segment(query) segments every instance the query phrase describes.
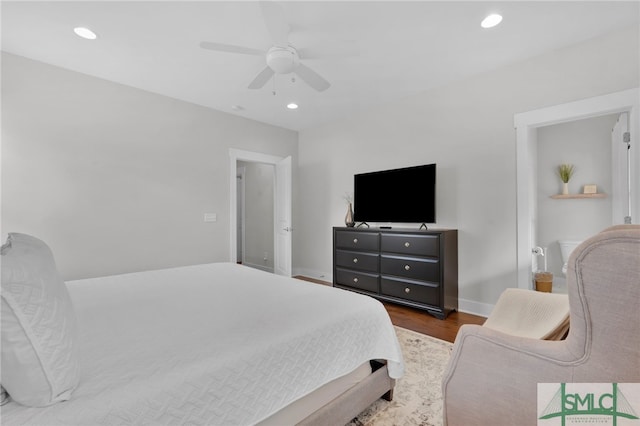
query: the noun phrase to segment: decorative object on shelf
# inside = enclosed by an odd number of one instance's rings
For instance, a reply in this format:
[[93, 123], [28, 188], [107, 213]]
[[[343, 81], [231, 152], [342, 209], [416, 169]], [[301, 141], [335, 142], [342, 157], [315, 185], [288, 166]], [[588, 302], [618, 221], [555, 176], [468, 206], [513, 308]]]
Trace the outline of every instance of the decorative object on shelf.
[[584, 185], [583, 190], [583, 194], [597, 194], [597, 185]]
[[355, 224], [354, 217], [352, 202], [353, 197], [348, 193], [344, 194], [344, 198], [347, 202], [348, 206], [347, 212], [345, 218], [345, 225], [348, 227], [354, 227]]
[[562, 194], [565, 195], [569, 194], [568, 183], [575, 171], [574, 165], [570, 164], [562, 164], [558, 166], [558, 174], [562, 181], [563, 185]]

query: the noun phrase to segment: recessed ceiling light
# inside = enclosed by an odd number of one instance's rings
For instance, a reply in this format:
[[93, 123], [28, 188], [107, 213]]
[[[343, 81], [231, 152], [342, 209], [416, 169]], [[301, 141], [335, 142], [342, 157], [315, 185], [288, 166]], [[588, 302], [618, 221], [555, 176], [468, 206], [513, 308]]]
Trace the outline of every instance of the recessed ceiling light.
[[294, 103], [289, 103], [287, 106], [288, 109], [290, 109], [294, 110], [298, 108], [298, 104]]
[[491, 14], [486, 17], [485, 17], [481, 23], [482, 28], [490, 28], [494, 27], [499, 24], [502, 20], [503, 19], [501, 15], [497, 14]]
[[84, 27], [75, 27], [74, 30], [75, 34], [79, 36], [80, 37], [87, 39], [92, 40], [96, 39], [97, 37], [96, 33], [95, 33], [89, 29]]

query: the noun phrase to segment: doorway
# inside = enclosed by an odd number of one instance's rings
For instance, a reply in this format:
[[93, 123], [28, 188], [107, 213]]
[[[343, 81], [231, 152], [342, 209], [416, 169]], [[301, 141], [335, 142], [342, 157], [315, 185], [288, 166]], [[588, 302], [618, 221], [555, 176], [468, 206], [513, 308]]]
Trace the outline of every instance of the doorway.
[[[518, 288], [532, 288], [532, 273], [534, 265], [532, 251], [536, 244], [538, 220], [537, 196], [538, 192], [537, 159], [538, 143], [538, 129], [542, 127], [594, 117], [599, 117], [607, 115], [628, 113], [631, 139], [629, 153], [629, 174], [631, 182], [638, 182], [640, 178], [640, 149], [634, 145], [638, 138], [640, 108], [639, 104], [640, 90], [636, 88], [605, 95], [514, 115], [514, 125], [516, 129], [517, 193], [517, 264]], [[640, 188], [636, 185], [630, 193], [630, 205], [633, 212], [633, 223], [638, 223], [640, 208]], [[613, 199], [614, 204], [618, 201]]]
[[[239, 207], [238, 196], [238, 168], [246, 167], [251, 164], [258, 164], [265, 165], [273, 169], [273, 216], [271, 232], [273, 239], [273, 272], [280, 275], [291, 276], [291, 245], [292, 241], [291, 236], [292, 229], [291, 224], [291, 192], [292, 161], [290, 156], [285, 158], [259, 153], [234, 149], [229, 149], [230, 159], [230, 238], [229, 242], [230, 250], [230, 261], [235, 263], [239, 260], [238, 239], [239, 230], [238, 221], [238, 211]], [[248, 252], [247, 236], [245, 231], [242, 253]], [[245, 184], [243, 194], [247, 194], [247, 188]], [[263, 260], [265, 250], [261, 250]], [[245, 224], [247, 215], [245, 208]]]
[[274, 273], [274, 203], [275, 165], [253, 162], [237, 161], [237, 254], [237, 262], [247, 266]]

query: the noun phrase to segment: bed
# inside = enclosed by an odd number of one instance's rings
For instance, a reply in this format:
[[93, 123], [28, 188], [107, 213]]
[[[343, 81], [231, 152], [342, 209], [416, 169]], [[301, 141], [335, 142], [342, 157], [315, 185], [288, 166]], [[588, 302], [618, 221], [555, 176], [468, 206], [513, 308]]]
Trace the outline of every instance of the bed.
[[393, 327], [383, 306], [372, 298], [333, 288], [271, 274], [231, 263], [215, 263], [73, 281], [65, 283], [78, 323], [79, 383], [68, 399], [45, 407], [28, 407], [12, 401], [1, 407], [2, 423], [7, 425], [44, 424], [172, 424], [240, 425], [259, 424], [344, 424], [381, 396], [391, 394], [395, 380], [403, 375], [402, 354]]

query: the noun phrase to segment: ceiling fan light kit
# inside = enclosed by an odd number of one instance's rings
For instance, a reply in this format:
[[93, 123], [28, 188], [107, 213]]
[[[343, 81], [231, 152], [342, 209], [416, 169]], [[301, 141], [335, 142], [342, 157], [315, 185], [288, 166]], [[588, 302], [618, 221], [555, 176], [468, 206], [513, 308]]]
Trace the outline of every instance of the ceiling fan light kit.
[[287, 74], [293, 72], [296, 67], [300, 64], [299, 56], [296, 50], [292, 46], [284, 47], [273, 46], [267, 53], [266, 60], [267, 65], [277, 74]]
[[327, 89], [331, 86], [329, 82], [312, 69], [302, 63], [297, 50], [288, 41], [290, 27], [284, 18], [284, 14], [281, 4], [265, 0], [259, 2], [264, 22], [271, 39], [272, 47], [266, 52], [251, 48], [205, 41], [200, 43], [201, 47], [208, 50], [232, 53], [254, 55], [264, 55], [267, 65], [254, 79], [248, 86], [249, 89], [260, 89], [276, 74], [288, 74], [293, 72], [308, 85], [319, 92]]

